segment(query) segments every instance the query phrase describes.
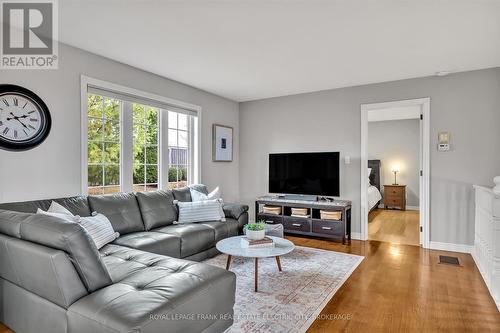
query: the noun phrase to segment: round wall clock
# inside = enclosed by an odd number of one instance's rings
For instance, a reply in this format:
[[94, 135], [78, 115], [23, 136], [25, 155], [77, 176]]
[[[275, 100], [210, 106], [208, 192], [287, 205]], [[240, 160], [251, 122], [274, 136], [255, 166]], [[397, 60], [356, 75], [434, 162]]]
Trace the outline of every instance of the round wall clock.
[[51, 117], [48, 108], [41, 98], [31, 91], [25, 88], [19, 86], [6, 84], [0, 84], [0, 148], [17, 151], [31, 149], [37, 146], [43, 142], [49, 134], [51, 126]]

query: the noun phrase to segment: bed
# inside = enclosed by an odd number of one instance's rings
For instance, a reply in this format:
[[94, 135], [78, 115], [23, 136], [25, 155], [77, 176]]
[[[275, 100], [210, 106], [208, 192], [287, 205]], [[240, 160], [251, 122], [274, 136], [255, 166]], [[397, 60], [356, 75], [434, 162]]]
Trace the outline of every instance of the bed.
[[377, 208], [382, 198], [380, 191], [380, 172], [381, 160], [368, 160], [368, 168], [371, 168], [371, 172], [369, 175], [369, 183], [367, 189], [367, 199], [369, 210], [370, 211]]

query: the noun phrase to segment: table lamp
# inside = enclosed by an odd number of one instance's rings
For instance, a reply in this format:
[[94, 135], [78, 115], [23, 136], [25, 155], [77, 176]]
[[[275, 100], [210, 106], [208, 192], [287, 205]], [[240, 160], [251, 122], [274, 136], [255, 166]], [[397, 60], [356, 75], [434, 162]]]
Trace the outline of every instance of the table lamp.
[[398, 165], [394, 165], [391, 170], [394, 174], [394, 181], [393, 185], [398, 185], [397, 180], [397, 173], [400, 172], [400, 167]]

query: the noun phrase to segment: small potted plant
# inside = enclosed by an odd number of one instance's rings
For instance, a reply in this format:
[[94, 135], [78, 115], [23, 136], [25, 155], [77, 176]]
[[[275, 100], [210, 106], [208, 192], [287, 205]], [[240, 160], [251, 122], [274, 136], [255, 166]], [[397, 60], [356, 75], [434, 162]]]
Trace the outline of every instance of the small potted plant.
[[253, 240], [260, 240], [264, 238], [265, 236], [265, 223], [263, 222], [260, 222], [256, 223], [250, 223], [245, 226], [246, 230], [246, 235], [248, 239]]

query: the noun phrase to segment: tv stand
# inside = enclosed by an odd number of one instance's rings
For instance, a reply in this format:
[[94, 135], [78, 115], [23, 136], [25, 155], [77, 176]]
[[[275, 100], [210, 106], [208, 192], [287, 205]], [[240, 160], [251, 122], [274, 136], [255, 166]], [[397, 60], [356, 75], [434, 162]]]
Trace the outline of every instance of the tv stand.
[[[333, 239], [341, 239], [343, 244], [351, 240], [351, 201], [343, 200], [336, 200], [332, 201], [322, 200], [313, 196], [314, 200], [308, 200], [292, 199], [288, 196], [283, 197], [273, 196], [261, 196], [255, 202], [255, 213], [256, 221], [262, 220], [270, 224], [282, 224], [284, 228], [285, 233], [292, 234], [322, 237]], [[328, 211], [340, 212], [342, 217], [338, 220], [329, 220], [321, 218], [321, 210]], [[308, 216], [302, 217], [291, 216], [291, 208], [304, 208], [308, 209]], [[281, 214], [269, 214], [262, 211], [263, 205], [277, 207], [281, 207]]]

